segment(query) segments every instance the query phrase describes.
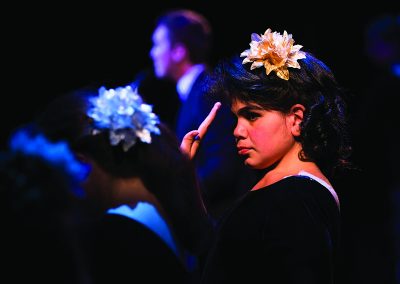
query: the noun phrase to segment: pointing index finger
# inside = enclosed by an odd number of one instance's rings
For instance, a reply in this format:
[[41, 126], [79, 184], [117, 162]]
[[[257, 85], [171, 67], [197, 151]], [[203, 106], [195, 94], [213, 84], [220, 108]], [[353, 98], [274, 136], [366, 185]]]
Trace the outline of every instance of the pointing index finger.
[[210, 112], [200, 125], [198, 129], [199, 134], [198, 135], [202, 138], [206, 133], [213, 120], [215, 119], [217, 112], [221, 105], [221, 103], [220, 102], [216, 102]]

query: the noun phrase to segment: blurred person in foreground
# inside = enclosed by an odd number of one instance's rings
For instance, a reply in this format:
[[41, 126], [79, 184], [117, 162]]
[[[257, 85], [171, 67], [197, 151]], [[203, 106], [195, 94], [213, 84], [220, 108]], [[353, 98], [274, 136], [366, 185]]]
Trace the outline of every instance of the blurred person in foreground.
[[62, 142], [52, 143], [43, 134], [34, 132], [28, 127], [21, 127], [12, 133], [9, 142], [9, 149], [0, 154], [0, 189], [2, 234], [0, 238], [3, 261], [2, 268], [2, 276], [10, 283], [75, 283], [80, 284], [91, 283], [91, 276], [89, 268], [88, 258], [79, 239], [78, 232], [88, 218], [82, 218], [84, 213], [81, 209], [82, 193], [79, 183], [85, 179], [88, 172], [87, 166], [81, 163], [76, 159], [66, 143]]
[[144, 103], [140, 95], [129, 86], [112, 89], [100, 88], [98, 93], [78, 92], [59, 97], [49, 105], [37, 120], [38, 127], [52, 139], [67, 141], [78, 158], [91, 166], [89, 175], [82, 185], [86, 192], [87, 196], [98, 209], [101, 218], [91, 235], [87, 237], [95, 283], [113, 283], [141, 279], [148, 283], [157, 283], [160, 278], [171, 283], [196, 283], [200, 272], [202, 260], [207, 251], [209, 241], [212, 236], [212, 228], [202, 202], [192, 162], [181, 153], [178, 141], [173, 133], [162, 123], [149, 105]]

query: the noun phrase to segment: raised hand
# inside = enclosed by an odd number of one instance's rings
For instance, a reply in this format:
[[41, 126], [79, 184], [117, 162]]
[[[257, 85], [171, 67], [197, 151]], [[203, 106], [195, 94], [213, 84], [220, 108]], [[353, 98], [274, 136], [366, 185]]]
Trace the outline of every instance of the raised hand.
[[193, 159], [200, 145], [201, 139], [204, 138], [209, 127], [216, 116], [217, 112], [221, 105], [221, 103], [220, 102], [216, 102], [210, 112], [200, 125], [198, 129], [196, 130], [189, 131], [183, 138], [180, 147], [182, 152], [186, 154], [191, 158], [189, 159]]

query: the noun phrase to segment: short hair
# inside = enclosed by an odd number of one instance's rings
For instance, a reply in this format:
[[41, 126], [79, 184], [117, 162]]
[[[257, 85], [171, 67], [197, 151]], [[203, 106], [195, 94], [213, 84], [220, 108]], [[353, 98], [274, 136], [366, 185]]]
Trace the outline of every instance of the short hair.
[[156, 21], [156, 26], [165, 26], [168, 30], [168, 36], [171, 43], [174, 44], [181, 43], [185, 45], [189, 52], [189, 57], [194, 64], [199, 63], [206, 62], [209, 58], [212, 42], [212, 29], [208, 20], [202, 15], [192, 10], [183, 9], [181, 10], [170, 10], [160, 16]]

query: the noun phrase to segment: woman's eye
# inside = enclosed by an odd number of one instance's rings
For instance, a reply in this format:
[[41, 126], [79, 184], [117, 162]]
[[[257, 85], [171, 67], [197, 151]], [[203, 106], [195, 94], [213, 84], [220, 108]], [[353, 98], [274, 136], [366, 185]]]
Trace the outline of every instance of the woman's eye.
[[255, 120], [259, 117], [260, 117], [260, 115], [256, 113], [252, 112], [249, 112], [245, 114], [245, 118], [250, 121], [254, 121]]

